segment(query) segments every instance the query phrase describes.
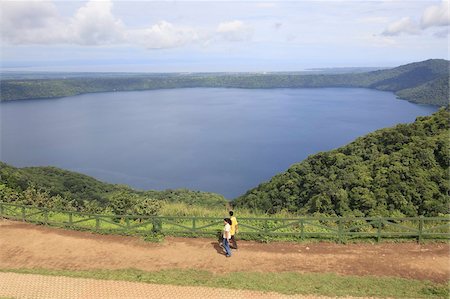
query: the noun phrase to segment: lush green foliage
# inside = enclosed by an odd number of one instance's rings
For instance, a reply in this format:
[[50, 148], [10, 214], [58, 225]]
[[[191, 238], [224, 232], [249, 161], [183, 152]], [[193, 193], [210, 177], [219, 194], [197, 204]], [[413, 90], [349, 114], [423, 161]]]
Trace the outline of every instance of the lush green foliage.
[[279, 273], [235, 272], [222, 274], [212, 273], [208, 271], [189, 269], [175, 269], [150, 272], [135, 269], [103, 270], [86, 270], [82, 271], [66, 270], [31, 269], [0, 269], [3, 272], [9, 272], [33, 274], [113, 280], [118, 280], [162, 284], [189, 286], [222, 287], [230, 289], [236, 289], [253, 290], [265, 292], [274, 292], [286, 294], [312, 294], [328, 296], [348, 296], [406, 298], [448, 298], [449, 294], [448, 285], [431, 282], [390, 277], [358, 276], [346, 276], [329, 273], [305, 273], [287, 272]]
[[16, 190], [23, 191], [33, 185], [48, 192], [51, 196], [56, 195], [60, 195], [80, 202], [84, 200], [97, 201], [100, 203], [107, 203], [107, 194], [120, 189], [125, 189], [128, 187], [103, 183], [91, 177], [81, 174], [53, 167], [30, 167], [19, 169], [0, 162], [0, 170], [1, 182]]
[[[367, 78], [370, 82], [368, 87], [375, 88], [380, 90], [395, 91], [395, 92], [421, 85], [436, 79], [444, 77], [449, 78], [449, 72], [450, 62], [446, 60], [434, 59], [408, 64], [393, 69], [383, 70], [367, 73]], [[448, 92], [446, 100], [442, 105], [448, 105]]]
[[92, 213], [154, 215], [158, 213], [162, 207], [174, 202], [183, 203], [189, 206], [209, 206], [215, 208], [223, 208], [227, 202], [223, 196], [212, 193], [186, 190], [144, 191], [138, 191], [124, 185], [116, 185], [104, 183], [85, 175], [52, 167], [38, 167], [16, 168], [0, 162], [0, 201], [11, 202], [62, 210], [82, 211]]
[[215, 193], [199, 191], [194, 191], [186, 189], [168, 189], [163, 191], [154, 191], [152, 190], [143, 192], [145, 195], [156, 199], [163, 200], [167, 203], [172, 204], [181, 203], [186, 205], [190, 207], [202, 207], [210, 209], [218, 208], [220, 209], [224, 208], [227, 202], [223, 196]]
[[285, 172], [275, 176], [269, 182], [263, 183], [235, 200], [234, 204], [238, 207], [257, 209], [271, 213], [276, 213], [283, 210], [303, 214], [323, 213], [332, 215], [403, 216], [450, 214], [449, 147], [449, 109], [442, 109], [430, 117], [420, 117], [411, 125], [402, 124], [393, 128], [383, 129], [360, 138], [346, 146], [332, 151], [319, 153], [308, 157], [305, 161], [293, 165]]
[[[127, 74], [113, 76], [106, 74], [99, 75], [73, 76], [69, 78], [19, 79], [2, 80], [0, 87], [0, 100], [4, 101], [8, 100], [61, 97], [94, 92], [142, 90], [193, 87], [267, 88], [303, 88], [326, 87], [363, 87], [396, 92], [400, 97], [412, 101], [440, 105], [448, 105], [449, 97], [448, 91], [449, 61], [435, 59], [406, 65], [391, 69], [362, 73], [328, 74], [321, 74], [309, 75], [301, 73], [280, 73], [258, 74], [253, 73], [235, 74], [231, 73], [189, 74], [161, 74], [137, 75]], [[440, 92], [427, 93], [431, 90], [440, 90]]]
[[435, 105], [440, 105], [445, 104], [439, 99], [447, 99], [447, 104], [448, 106], [449, 94], [449, 76], [444, 76], [439, 78], [425, 83], [416, 87], [405, 89], [396, 93], [400, 98], [411, 99], [419, 103], [427, 103]]

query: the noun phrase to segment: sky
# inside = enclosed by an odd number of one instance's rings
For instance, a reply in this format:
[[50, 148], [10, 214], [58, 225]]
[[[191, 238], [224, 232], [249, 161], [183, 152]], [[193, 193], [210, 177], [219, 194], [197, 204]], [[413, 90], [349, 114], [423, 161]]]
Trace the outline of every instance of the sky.
[[432, 58], [449, 59], [449, 1], [406, 0], [364, 1], [351, 0], [345, 1], [176, 1], [129, 1], [123, 0], [93, 1], [15, 1], [1, 0], [0, 8], [1, 69], [22, 71], [151, 72], [234, 72], [299, 71], [311, 68], [342, 67], [389, 67]]

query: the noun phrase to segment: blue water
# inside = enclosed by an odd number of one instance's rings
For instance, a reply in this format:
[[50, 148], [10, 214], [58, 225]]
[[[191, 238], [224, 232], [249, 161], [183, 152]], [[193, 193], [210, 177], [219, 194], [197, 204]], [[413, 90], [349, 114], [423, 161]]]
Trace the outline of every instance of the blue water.
[[192, 88], [163, 90], [89, 94], [58, 99], [17, 101], [0, 103], [1, 145], [0, 160], [15, 166], [54, 166], [87, 174], [106, 182], [127, 184], [138, 189], [151, 189], [184, 188], [221, 193], [228, 198], [234, 198], [311, 154], [332, 149], [346, 144], [358, 137], [377, 129], [414, 121], [417, 116], [431, 115], [437, 107], [416, 104], [396, 99], [392, 93], [365, 89], [340, 88], [302, 89], [261, 89], [257, 90]]

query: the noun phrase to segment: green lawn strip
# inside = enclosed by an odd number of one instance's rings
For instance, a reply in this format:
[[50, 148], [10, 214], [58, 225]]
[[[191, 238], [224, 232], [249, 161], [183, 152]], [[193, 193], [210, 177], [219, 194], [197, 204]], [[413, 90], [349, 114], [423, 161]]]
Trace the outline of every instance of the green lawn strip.
[[0, 272], [13, 272], [17, 273], [86, 278], [127, 281], [188, 286], [200, 286], [252, 290], [267, 292], [274, 292], [286, 294], [310, 294], [330, 296], [362, 296], [408, 298], [449, 298], [449, 285], [423, 281], [389, 277], [359, 276], [342, 276], [334, 274], [309, 273], [305, 274], [290, 272], [274, 273], [240, 272], [221, 274], [214, 274], [210, 272], [201, 270], [187, 270], [177, 269], [148, 272], [134, 269], [112, 270], [85, 270], [81, 271], [37, 269], [0, 269]]

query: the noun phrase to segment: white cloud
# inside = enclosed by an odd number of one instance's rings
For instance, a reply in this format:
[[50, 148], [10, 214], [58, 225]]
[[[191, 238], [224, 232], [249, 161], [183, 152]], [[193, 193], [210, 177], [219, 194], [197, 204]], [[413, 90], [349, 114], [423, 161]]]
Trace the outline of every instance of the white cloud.
[[131, 30], [128, 32], [127, 39], [130, 43], [140, 44], [149, 49], [170, 48], [182, 46], [189, 43], [201, 40], [206, 38], [196, 30], [192, 28], [180, 26], [176, 26], [166, 21], [162, 21], [150, 27], [145, 29]]
[[[423, 13], [420, 22], [420, 26], [409, 17], [405, 17], [395, 22], [390, 24], [382, 33], [382, 35], [389, 36], [397, 36], [403, 34], [419, 34], [423, 32], [427, 29], [431, 27], [435, 27], [448, 26], [450, 25], [450, 0], [443, 0], [440, 4], [427, 7]], [[433, 36], [438, 37], [443, 37], [447, 36], [444, 31], [442, 31], [433, 33]]]
[[151, 25], [138, 28], [131, 28], [125, 25], [122, 20], [113, 14], [113, 3], [109, 0], [104, 1], [90, 0], [81, 7], [70, 17], [63, 17], [58, 11], [54, 3], [45, 1], [0, 2], [0, 14], [1, 38], [2, 42], [14, 44], [74, 44], [88, 46], [117, 45], [122, 44], [141, 46], [150, 49], [173, 48], [196, 42], [206, 44], [216, 41], [245, 41], [251, 38], [253, 31], [251, 27], [238, 20], [221, 23], [215, 28], [205, 29], [179, 25], [163, 20]]
[[218, 25], [216, 32], [224, 39], [230, 41], [241, 41], [250, 40], [253, 34], [253, 28], [248, 25], [244, 24], [243, 22], [238, 20], [227, 22], [223, 22]]
[[421, 32], [420, 31], [417, 24], [408, 17], [405, 17], [395, 22], [390, 24], [382, 33], [382, 35], [387, 36], [395, 36], [399, 35], [403, 33], [410, 34], [418, 34]]
[[70, 34], [67, 41], [70, 42], [85, 45], [100, 45], [124, 42], [125, 27], [121, 20], [115, 17], [112, 13], [112, 1], [90, 1], [79, 9], [71, 20], [68, 26]]
[[27, 2], [15, 1], [7, 2], [0, 2], [0, 23], [2, 40], [8, 41], [14, 44], [38, 43], [56, 43], [61, 42], [66, 33], [63, 27], [63, 22], [58, 13], [56, 8], [52, 2], [45, 2], [31, 1]]
[[424, 12], [421, 19], [421, 24], [422, 28], [427, 28], [437, 26], [446, 26], [450, 25], [450, 15], [449, 11], [450, 7], [450, 1], [442, 1], [440, 5], [434, 5], [427, 8]]
[[20, 1], [16, 2], [1, 2], [1, 15], [2, 39], [15, 44], [65, 44], [98, 45], [110, 44], [123, 41], [123, 37], [125, 28], [120, 19], [115, 18], [112, 13], [112, 3], [109, 1], [89, 1], [85, 5], [78, 9], [74, 16], [70, 18], [63, 18], [58, 12], [55, 6], [52, 2], [40, 1]]

